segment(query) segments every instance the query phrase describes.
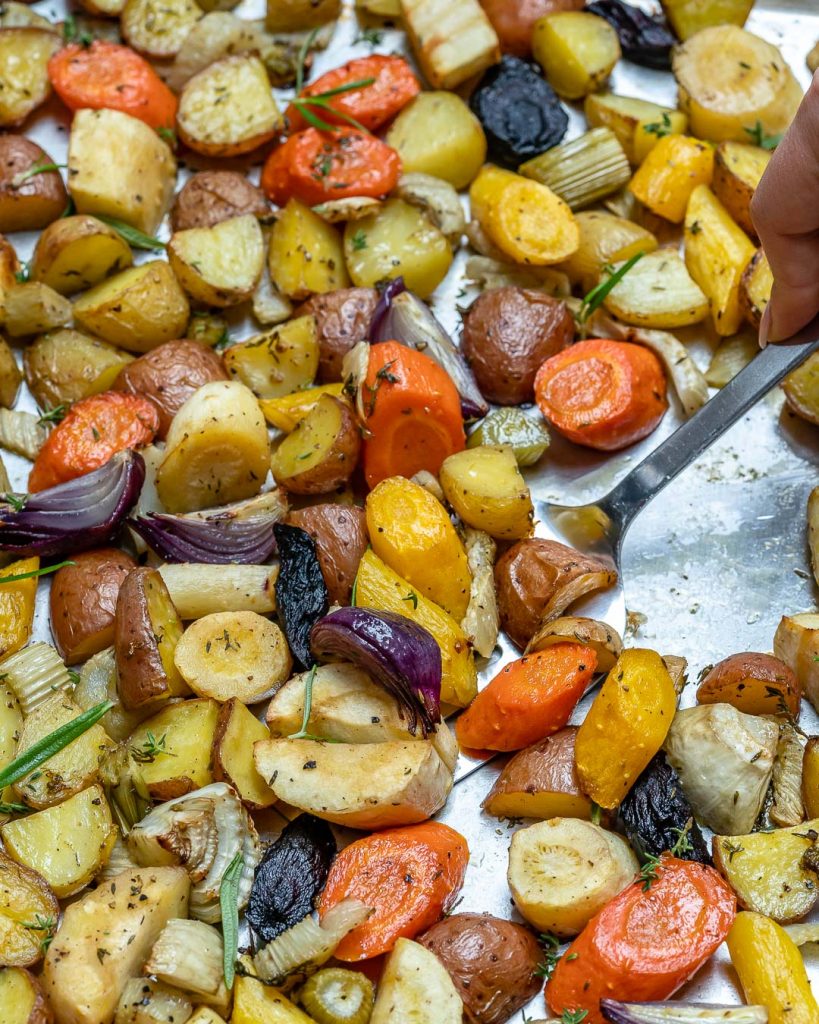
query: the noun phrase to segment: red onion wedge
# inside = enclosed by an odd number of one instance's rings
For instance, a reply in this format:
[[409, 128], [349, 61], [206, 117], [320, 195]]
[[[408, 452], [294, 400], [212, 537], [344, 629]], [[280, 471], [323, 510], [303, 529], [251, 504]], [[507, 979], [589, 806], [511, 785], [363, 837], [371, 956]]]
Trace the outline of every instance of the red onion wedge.
[[406, 714], [409, 730], [414, 736], [420, 724], [421, 735], [426, 737], [440, 721], [440, 695], [442, 672], [441, 653], [437, 643], [428, 631], [408, 618], [389, 612], [357, 607], [344, 607], [324, 617], [313, 626], [310, 636], [312, 651], [319, 659], [338, 658], [353, 663], [367, 672], [396, 698], [402, 718]]
[[767, 1024], [768, 1012], [765, 1007], [757, 1005], [739, 1006], [687, 1003], [673, 1001], [661, 1002], [627, 1003], [604, 998], [599, 1002], [605, 1018], [613, 1024]]
[[138, 499], [145, 477], [145, 465], [141, 455], [129, 449], [114, 455], [106, 464], [90, 473], [31, 495], [0, 493], [0, 551], [22, 555], [60, 556], [103, 545], [111, 540]]
[[370, 343], [392, 340], [424, 352], [448, 373], [459, 392], [464, 420], [474, 421], [486, 415], [489, 408], [467, 363], [450, 337], [425, 303], [411, 292], [405, 289], [401, 277], [386, 286], [371, 320]]
[[261, 515], [244, 519], [204, 519], [150, 512], [145, 516], [129, 519], [128, 524], [164, 560], [171, 563], [185, 562], [219, 564], [263, 564], [277, 551], [273, 528], [278, 519], [276, 515]]

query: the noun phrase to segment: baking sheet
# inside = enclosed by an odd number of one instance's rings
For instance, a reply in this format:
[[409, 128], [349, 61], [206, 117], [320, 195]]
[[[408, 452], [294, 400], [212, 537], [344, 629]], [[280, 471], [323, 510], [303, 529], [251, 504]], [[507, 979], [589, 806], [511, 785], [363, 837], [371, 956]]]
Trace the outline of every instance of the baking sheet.
[[[769, 651], [780, 615], [813, 609], [816, 595], [809, 568], [805, 534], [805, 502], [818, 474], [819, 431], [787, 412], [777, 388], [647, 507], [629, 533], [622, 553], [626, 602], [635, 628], [629, 642], [688, 657], [690, 679], [706, 665], [740, 650]], [[459, 781], [439, 818], [456, 828], [470, 842], [471, 858], [458, 910], [487, 911], [505, 918], [517, 918], [505, 880], [509, 839], [517, 826], [481, 814], [480, 803], [496, 778], [501, 761], [496, 760]], [[534, 497], [576, 505], [602, 496], [680, 423], [679, 407], [672, 398], [672, 407], [655, 433], [623, 454], [600, 455], [571, 446], [556, 437], [540, 466], [527, 474]], [[761, 1], [750, 16], [747, 27], [777, 44], [805, 87], [811, 79], [804, 58], [819, 36], [818, 0]], [[713, 1002], [742, 1002], [724, 946], [681, 992], [679, 997]], [[621, 62], [612, 76], [612, 90], [675, 104], [673, 76]], [[58, 162], [65, 162], [68, 117], [53, 101], [22, 129]], [[374, 49], [361, 34], [348, 4], [329, 51], [316, 57], [316, 74]], [[457, 337], [459, 326], [458, 306], [466, 306], [475, 292], [463, 286], [463, 253], [431, 302], [437, 316]], [[718, 339], [701, 326], [680, 333], [698, 364], [705, 368]], [[41, 585], [35, 624], [35, 637], [49, 640], [47, 588]], [[29, 463], [3, 453], [13, 484], [24, 491]], [[376, 50], [388, 52], [404, 49], [403, 33], [385, 30]], [[67, 11], [63, 0], [43, 0], [33, 8], [55, 21]], [[234, 13], [247, 18], [263, 17], [265, 0], [243, 0]], [[482, 673], [484, 683], [514, 653], [507, 647], [499, 650]], [[36, 236], [15, 235], [10, 237], [23, 260], [30, 256]], [[237, 341], [259, 329], [234, 315], [230, 334]], [[819, 984], [819, 954], [803, 948], [811, 978]], [[807, 704], [801, 722], [808, 732], [819, 732], [819, 719]], [[548, 1016], [541, 995], [524, 1012], [531, 1018]], [[184, 156], [190, 169], [232, 164]], [[572, 110], [569, 138], [584, 129], [583, 116]], [[242, 164], [257, 178], [259, 157]], [[694, 704], [694, 686], [688, 686], [682, 705]], [[35, 410], [26, 393], [16, 407]], [[580, 721], [591, 697], [587, 697], [572, 720]], [[631, 0], [650, 11], [653, 5], [645, 0]], [[137, 253], [137, 262], [153, 256]], [[158, 235], [168, 238], [167, 224]]]

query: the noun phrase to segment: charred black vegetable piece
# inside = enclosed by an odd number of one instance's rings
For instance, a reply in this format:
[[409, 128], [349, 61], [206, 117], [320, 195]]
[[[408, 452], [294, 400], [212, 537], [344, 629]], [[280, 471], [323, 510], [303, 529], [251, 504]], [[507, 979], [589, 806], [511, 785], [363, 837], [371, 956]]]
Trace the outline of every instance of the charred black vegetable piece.
[[328, 593], [318, 560], [315, 540], [306, 531], [294, 526], [276, 523], [273, 529], [280, 559], [280, 570], [275, 585], [275, 593], [277, 606], [287, 640], [294, 658], [305, 670], [316, 662], [310, 647], [310, 632], [314, 624], [326, 615], [329, 605]]
[[[675, 854], [683, 859], [711, 865], [712, 861], [702, 834], [693, 818], [693, 814], [676, 772], [661, 750], [653, 758], [621, 804], [619, 811], [624, 830], [633, 848], [642, 860], [648, 855], [658, 856], [665, 851], [675, 849]], [[691, 825], [687, 833], [687, 841], [680, 842], [680, 835], [690, 821]]]
[[331, 865], [337, 851], [336, 841], [328, 824], [309, 814], [302, 814], [287, 826], [276, 841], [269, 847], [257, 869], [246, 913], [247, 920], [260, 942], [267, 943], [300, 921], [314, 909], [315, 899], [324, 887]]
[[676, 43], [676, 38], [662, 21], [655, 19], [638, 8], [618, 0], [594, 0], [584, 9], [607, 20], [617, 32], [623, 53], [628, 60], [646, 67], [663, 70], [671, 70], [671, 49]]
[[501, 63], [487, 70], [471, 97], [469, 104], [484, 128], [491, 158], [500, 164], [516, 169], [520, 163], [553, 147], [561, 141], [568, 127], [568, 117], [553, 89], [531, 65], [517, 57], [505, 55]]

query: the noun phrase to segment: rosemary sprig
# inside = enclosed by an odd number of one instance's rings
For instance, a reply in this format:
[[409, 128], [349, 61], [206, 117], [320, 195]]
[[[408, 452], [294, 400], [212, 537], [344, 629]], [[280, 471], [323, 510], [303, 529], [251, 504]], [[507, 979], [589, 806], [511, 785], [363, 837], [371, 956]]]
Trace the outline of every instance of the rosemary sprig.
[[664, 112], [660, 121], [643, 125], [643, 133], [652, 134], [656, 135], [659, 139], [671, 134], [672, 128], [671, 121], [668, 113]]
[[573, 1010], [566, 1009], [562, 1011], [561, 1019], [562, 1024], [580, 1024], [588, 1015], [588, 1011], [583, 1009]]
[[535, 970], [536, 976], [548, 980], [553, 972], [560, 958], [561, 954], [559, 953], [560, 939], [556, 936], [550, 933], [544, 933], [539, 936], [538, 941], [543, 951], [544, 955], [543, 959], [537, 966]]
[[26, 805], [17, 803], [12, 803], [0, 802], [0, 815], [10, 815], [28, 813], [33, 809]]
[[755, 145], [769, 151], [776, 149], [783, 137], [783, 133], [775, 134], [767, 134], [761, 121], [757, 120], [755, 124], [752, 128], [744, 127], [744, 130], [750, 137], [751, 142]]
[[333, 114], [362, 131], [368, 131], [359, 121], [347, 114], [332, 107], [328, 100], [337, 95], [366, 87], [374, 82], [374, 77], [347, 83], [315, 96], [301, 96], [304, 86], [305, 64], [308, 52], [312, 47], [319, 31], [317, 27], [304, 40], [297, 56], [296, 65], [295, 97], [292, 102], [294, 106], [308, 123], [322, 131], [337, 132], [340, 126], [328, 123], [310, 108], [314, 107], [319, 109], [331, 110]]
[[33, 177], [42, 174], [54, 172], [66, 168], [68, 164], [62, 164], [50, 162], [34, 163], [26, 170], [15, 175], [11, 180], [10, 187], [15, 190], [20, 188], [23, 183]]
[[13, 511], [18, 512], [22, 511], [30, 498], [30, 494], [21, 494], [5, 493], [0, 496], [0, 502], [10, 505]]
[[637, 881], [642, 883], [642, 892], [648, 892], [651, 886], [658, 878], [658, 872], [660, 865], [660, 858], [653, 855], [648, 855], [643, 865]]
[[312, 698], [314, 681], [318, 665], [314, 664], [311, 669], [306, 680], [305, 685], [303, 717], [301, 728], [297, 733], [292, 734], [287, 738], [300, 739], [318, 739], [309, 733], [307, 729], [312, 708]]
[[131, 753], [135, 762], [144, 764], [153, 763], [160, 755], [176, 757], [176, 754], [166, 749], [166, 734], [163, 734], [157, 739], [152, 732], [148, 731], [146, 735], [146, 741], [139, 747], [131, 747]]
[[4, 576], [0, 576], [0, 585], [22, 581], [27, 579], [40, 577], [49, 574], [53, 573], [64, 567], [77, 565], [74, 561], [69, 560], [54, 564], [55, 565], [40, 568], [36, 570]]
[[60, 423], [65, 416], [66, 412], [66, 405], [61, 403], [43, 412], [38, 419], [38, 422], [43, 425]]
[[115, 218], [102, 214], [95, 214], [96, 218], [111, 227], [133, 248], [149, 251], [161, 250], [166, 248], [166, 243], [154, 237], [150, 236], [128, 224]]
[[238, 939], [239, 919], [238, 900], [239, 886], [244, 866], [243, 854], [240, 850], [234, 857], [226, 869], [221, 881], [219, 895], [224, 945], [223, 962], [223, 970], [226, 987], [232, 989], [235, 977], [238, 948]]
[[580, 325], [584, 325], [603, 303], [608, 295], [645, 254], [640, 252], [635, 254], [620, 267], [588, 292], [581, 302], [581, 306], [576, 318]]

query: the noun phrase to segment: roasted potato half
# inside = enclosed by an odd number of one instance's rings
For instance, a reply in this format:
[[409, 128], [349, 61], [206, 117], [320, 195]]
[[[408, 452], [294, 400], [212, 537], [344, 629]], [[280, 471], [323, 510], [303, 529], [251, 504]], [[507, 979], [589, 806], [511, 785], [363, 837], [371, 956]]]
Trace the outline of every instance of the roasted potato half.
[[193, 150], [207, 156], [236, 156], [255, 150], [273, 137], [279, 120], [279, 111], [271, 91], [265, 67], [259, 57], [253, 54], [240, 54], [222, 58], [192, 77], [182, 90], [177, 118], [177, 126], [181, 139]]
[[270, 209], [262, 192], [239, 172], [226, 170], [210, 170], [199, 172], [191, 176], [176, 197], [171, 212], [171, 225], [174, 232], [197, 228], [211, 227], [221, 222], [248, 214], [262, 219], [270, 214]]
[[269, 731], [239, 699], [232, 697], [221, 706], [214, 736], [212, 755], [214, 780], [228, 783], [233, 786], [246, 806], [252, 809], [262, 809], [275, 803], [275, 795], [259, 774], [253, 759], [253, 747], [255, 742], [269, 738]]
[[[0, 405], [10, 409], [14, 406], [23, 376], [18, 366], [11, 348], [4, 338], [0, 337]], [[2, 489], [8, 489], [7, 485], [2, 485]]]
[[126, 0], [120, 18], [121, 31], [126, 42], [134, 49], [150, 58], [163, 59], [175, 56], [191, 28], [203, 16], [203, 11], [194, 0]]
[[661, 0], [662, 9], [677, 36], [684, 41], [703, 29], [713, 26], [729, 24], [740, 26], [744, 24], [753, 6], [753, 0], [724, 0], [718, 3], [702, 3], [698, 0]]
[[562, 616], [544, 623], [532, 638], [526, 649], [526, 653], [542, 650], [557, 643], [574, 642], [593, 649], [597, 657], [597, 672], [605, 673], [611, 670], [622, 652], [624, 643], [615, 629], [604, 622], [583, 617]]
[[752, 715], [771, 715], [784, 714], [798, 717], [800, 708], [802, 687], [792, 669], [780, 659], [766, 654], [746, 652], [732, 655], [717, 664], [705, 675], [697, 691], [697, 699], [700, 704], [730, 704], [740, 711]]
[[62, 404], [67, 405], [79, 400], [111, 389], [118, 374], [133, 359], [130, 355], [104, 342], [78, 331], [66, 328], [53, 331], [38, 337], [24, 349], [23, 358], [26, 381], [38, 405], [46, 410]]
[[[43, 878], [35, 871], [19, 864], [4, 852], [0, 852], [0, 964], [5, 967], [26, 967], [37, 963], [43, 958], [43, 940], [50, 938], [56, 929], [60, 908], [55, 895]], [[26, 926], [39, 921], [43, 928], [31, 928]]]
[[756, 230], [750, 214], [751, 200], [773, 153], [760, 147], [728, 141], [719, 144], [716, 153], [712, 187], [717, 197], [742, 229], [750, 236], [756, 237]]
[[369, 325], [378, 300], [378, 294], [375, 288], [344, 288], [313, 296], [295, 310], [295, 317], [310, 315], [315, 319], [319, 350], [318, 380], [324, 383], [341, 381], [343, 377], [342, 367], [344, 356], [360, 341], [369, 337]]
[[270, 32], [291, 32], [316, 28], [336, 19], [341, 11], [341, 0], [268, 0], [265, 24]]
[[529, 535], [532, 526], [533, 508], [530, 492], [522, 476], [511, 448], [503, 447], [478, 446], [449, 456], [441, 466], [440, 483], [448, 502], [465, 523], [498, 539], [517, 539]]
[[40, 171], [36, 168], [53, 164], [52, 158], [33, 141], [21, 135], [5, 134], [0, 137], [0, 231], [8, 232], [42, 229], [56, 220], [66, 211], [68, 196], [58, 170]]
[[28, 971], [18, 967], [7, 967], [0, 970], [0, 1004], [3, 1008], [7, 1024], [53, 1024], [54, 1017], [52, 1009], [46, 1000], [39, 979]]
[[132, 571], [120, 584], [116, 605], [114, 641], [117, 667], [118, 689], [123, 706], [128, 710], [135, 710], [145, 705], [174, 696], [185, 696], [189, 691], [174, 662], [174, 653], [183, 631], [182, 624], [163, 580], [157, 570], [142, 566]]
[[325, 394], [308, 414], [281, 443], [272, 458], [271, 467], [277, 483], [293, 493], [302, 494], [326, 494], [345, 484], [355, 470], [360, 452], [361, 438], [357, 422], [347, 401]]
[[0, 31], [0, 110], [0, 127], [9, 128], [23, 123], [30, 113], [44, 103], [51, 93], [51, 86], [47, 68], [49, 59], [62, 45], [61, 37], [56, 32], [36, 27], [1, 28]]
[[559, 11], [543, 17], [535, 23], [532, 46], [534, 56], [543, 69], [546, 77], [557, 93], [564, 98], [577, 100], [599, 90], [605, 83], [622, 54], [616, 30], [604, 19], [587, 11]]
[[105, 548], [73, 555], [73, 565], [65, 566], [54, 575], [50, 591], [50, 627], [58, 651], [67, 665], [78, 664], [113, 644], [116, 605], [120, 587], [126, 577], [136, 566], [136, 562], [126, 553], [115, 548]]
[[[129, 745], [140, 761], [140, 776], [151, 798], [156, 802], [172, 800], [213, 782], [212, 761], [211, 753], [219, 715], [219, 705], [211, 699], [190, 699], [172, 702], [157, 714], [145, 720], [131, 735]], [[161, 756], [156, 756], [156, 741], [164, 736]]]
[[5, 297], [5, 331], [14, 338], [46, 332], [70, 324], [72, 316], [72, 307], [69, 301], [44, 283], [35, 281], [28, 281], [10, 286]]
[[211, 307], [225, 307], [239, 304], [251, 296], [261, 276], [264, 266], [265, 253], [263, 236], [257, 218], [250, 213], [216, 223], [213, 227], [192, 228], [176, 232], [169, 241], [168, 250], [170, 264], [183, 288], [194, 299]]
[[330, 292], [347, 287], [350, 282], [345, 261], [344, 247], [338, 230], [307, 207], [292, 198], [280, 213], [272, 229], [269, 248], [269, 272], [272, 283], [282, 294], [296, 300], [307, 299], [311, 294]]
[[315, 319], [311, 316], [300, 316], [230, 347], [225, 353], [224, 360], [228, 374], [250, 388], [259, 398], [266, 399], [281, 397], [309, 388], [315, 378], [319, 361], [319, 348]]
[[674, 249], [662, 248], [644, 255], [605, 297], [605, 307], [622, 321], [635, 326], [666, 329], [683, 327], [700, 322], [709, 315], [709, 303], [707, 297], [691, 276], [682, 257]]
[[460, 1024], [464, 1019], [464, 1005], [455, 984], [447, 971], [444, 963], [426, 947], [403, 937], [398, 939], [386, 962], [385, 968], [379, 982], [377, 996], [369, 1024], [391, 1024], [398, 1021], [412, 1021], [418, 1024]]
[[643, 99], [604, 92], [596, 92], [586, 97], [584, 108], [589, 127], [606, 126], [614, 132], [624, 149], [631, 164], [635, 166], [640, 164], [659, 141], [666, 127], [671, 134], [684, 134], [687, 128], [688, 120], [684, 113]]
[[[773, 646], [775, 656], [787, 665], [795, 675], [804, 694], [815, 707], [819, 704], [819, 615], [809, 612], [782, 617], [774, 637]], [[809, 534], [812, 529], [811, 508], [809, 503]], [[819, 801], [819, 791], [817, 791], [817, 801]]]
[[331, 603], [346, 605], [350, 603], [352, 589], [361, 559], [368, 546], [368, 536], [366, 516], [362, 508], [331, 503], [314, 505], [289, 513], [287, 522], [304, 530], [312, 536], [316, 542], [317, 555]]
[[758, 328], [765, 310], [770, 300], [773, 284], [773, 275], [765, 253], [760, 248], [749, 262], [742, 275], [740, 285], [740, 304], [747, 320], [753, 327]]
[[70, 295], [96, 285], [107, 277], [132, 265], [133, 259], [130, 247], [119, 233], [98, 219], [88, 215], [75, 215], [54, 220], [40, 235], [32, 258], [31, 277], [48, 285], [62, 295]]

